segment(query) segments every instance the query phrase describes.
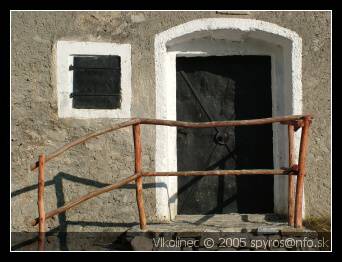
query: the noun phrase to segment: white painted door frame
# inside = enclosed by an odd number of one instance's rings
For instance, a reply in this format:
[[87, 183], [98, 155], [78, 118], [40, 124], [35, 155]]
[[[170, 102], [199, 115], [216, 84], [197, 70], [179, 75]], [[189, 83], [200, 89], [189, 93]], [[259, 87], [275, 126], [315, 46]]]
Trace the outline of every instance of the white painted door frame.
[[[156, 100], [156, 118], [176, 120], [176, 56], [248, 55], [270, 55], [272, 63], [271, 73], [272, 77], [272, 112], [273, 116], [292, 114], [302, 114], [301, 54], [301, 38], [294, 32], [280, 26], [263, 21], [247, 19], [211, 18], [191, 21], [172, 28], [157, 35], [155, 39]], [[156, 171], [177, 171], [176, 127], [156, 126], [156, 144], [155, 167]], [[163, 186], [156, 188], [156, 215], [159, 221], [168, 221], [173, 219], [177, 213], [177, 177], [156, 177], [156, 183]], [[287, 166], [288, 157], [287, 130], [283, 125], [273, 125], [273, 148], [274, 168]], [[287, 177], [274, 177], [274, 212], [280, 214], [287, 214]], [[300, 131], [296, 133], [295, 142], [296, 153], [298, 158]]]

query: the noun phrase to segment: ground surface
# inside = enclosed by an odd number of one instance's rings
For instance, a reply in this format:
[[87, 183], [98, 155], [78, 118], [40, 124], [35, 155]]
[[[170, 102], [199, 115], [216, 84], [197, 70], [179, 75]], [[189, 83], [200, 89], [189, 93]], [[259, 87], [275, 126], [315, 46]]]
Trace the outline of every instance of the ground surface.
[[[125, 232], [56, 232], [47, 234], [45, 250], [80, 250], [113, 251], [122, 250], [145, 251], [236, 251], [261, 250], [276, 250], [280, 251], [295, 250], [317, 250], [319, 248], [303, 246], [302, 242], [297, 243], [293, 241], [300, 241], [305, 237], [315, 245], [318, 241], [316, 232], [304, 228], [300, 229], [296, 229], [288, 226], [286, 221], [273, 214], [231, 214], [227, 215], [185, 215], [177, 216], [175, 220], [169, 223], [159, 224], [150, 222], [145, 230], [141, 230], [138, 225], [127, 228]], [[27, 234], [12, 235], [12, 250], [37, 250], [37, 233], [25, 233]], [[292, 240], [284, 246], [287, 239]]]

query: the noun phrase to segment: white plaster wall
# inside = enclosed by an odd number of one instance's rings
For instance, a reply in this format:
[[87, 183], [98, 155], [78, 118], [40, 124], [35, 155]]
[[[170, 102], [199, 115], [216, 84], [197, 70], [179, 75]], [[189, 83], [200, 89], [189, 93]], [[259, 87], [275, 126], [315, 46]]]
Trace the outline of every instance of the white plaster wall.
[[[274, 116], [302, 113], [301, 61], [301, 39], [296, 33], [276, 25], [261, 21], [246, 19], [213, 18], [196, 20], [172, 28], [157, 35], [155, 40], [156, 90], [156, 118], [176, 120], [176, 56], [238, 55], [270, 55], [272, 60], [272, 111]], [[176, 128], [156, 126], [156, 171], [177, 171]], [[166, 188], [156, 188], [157, 216], [159, 220], [168, 220], [173, 219], [177, 211], [177, 177], [156, 177], [157, 182], [166, 184]], [[275, 124], [273, 128], [274, 162], [275, 167], [287, 166], [288, 153], [286, 127]], [[275, 177], [274, 184], [274, 196], [275, 212], [281, 214], [287, 214], [287, 177]], [[296, 135], [296, 152], [298, 158], [299, 138], [299, 131]]]
[[[81, 119], [94, 118], [129, 118], [131, 115], [131, 46], [127, 44], [102, 43], [98, 42], [87, 42], [65, 41], [58, 41], [56, 48], [57, 74], [58, 113], [59, 118], [77, 118]], [[121, 57], [121, 90], [122, 100], [120, 109], [76, 109], [72, 107], [72, 98], [70, 98], [73, 88], [73, 76], [72, 71], [69, 71], [69, 66], [73, 64], [73, 56], [77, 55], [117, 55]]]

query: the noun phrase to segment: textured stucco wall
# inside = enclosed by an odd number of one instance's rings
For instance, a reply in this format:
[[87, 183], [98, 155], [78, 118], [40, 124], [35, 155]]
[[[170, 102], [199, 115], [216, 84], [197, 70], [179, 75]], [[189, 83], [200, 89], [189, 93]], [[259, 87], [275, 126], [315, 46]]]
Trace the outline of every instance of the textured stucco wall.
[[[36, 194], [37, 173], [29, 171], [29, 167], [37, 158], [39, 153], [51, 152], [63, 144], [91, 131], [106, 127], [117, 121], [108, 119], [81, 120], [73, 119], [59, 119], [57, 115], [57, 103], [54, 48], [57, 40], [107, 41], [117, 43], [129, 43], [132, 47], [132, 117], [155, 117], [155, 94], [154, 39], [155, 35], [174, 26], [194, 19], [216, 17], [233, 17], [258, 19], [277, 24], [297, 32], [303, 39], [303, 111], [312, 113], [315, 117], [310, 134], [310, 147], [308, 159], [308, 172], [305, 184], [305, 194], [306, 216], [330, 215], [330, 117], [331, 113], [330, 100], [330, 25], [330, 12], [251, 12], [247, 15], [218, 14], [213, 12], [12, 12], [11, 18], [12, 48], [11, 110], [12, 158], [12, 231], [35, 231], [29, 224], [30, 220], [37, 215]], [[133, 173], [133, 155], [132, 130], [127, 128], [93, 140], [77, 147], [47, 164], [46, 179], [48, 184], [46, 190], [46, 209], [50, 210], [72, 199], [100, 186], [117, 181]], [[125, 226], [138, 221], [134, 186], [132, 185], [91, 200], [47, 223], [52, 229], [65, 220], [70, 222], [62, 223], [62, 230], [87, 231], [120, 230], [119, 226]], [[143, 141], [143, 168], [154, 170], [154, 155], [155, 131], [153, 127], [144, 126], [142, 131]], [[152, 179], [146, 179], [146, 189], [144, 193], [145, 205], [149, 221], [155, 217], [155, 200]]]

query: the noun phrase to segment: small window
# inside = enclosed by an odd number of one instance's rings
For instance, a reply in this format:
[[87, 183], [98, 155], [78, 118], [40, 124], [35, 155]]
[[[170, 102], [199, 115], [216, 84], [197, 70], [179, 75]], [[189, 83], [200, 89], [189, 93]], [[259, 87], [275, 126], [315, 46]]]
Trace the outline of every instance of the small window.
[[58, 116], [62, 118], [131, 118], [131, 46], [128, 44], [122, 44], [94, 42], [58, 41], [56, 48], [57, 83], [58, 105]]
[[121, 107], [121, 77], [120, 56], [75, 56], [73, 63], [69, 68], [73, 71], [73, 92], [69, 95], [73, 100], [72, 104], [73, 108], [84, 109], [117, 109]]

